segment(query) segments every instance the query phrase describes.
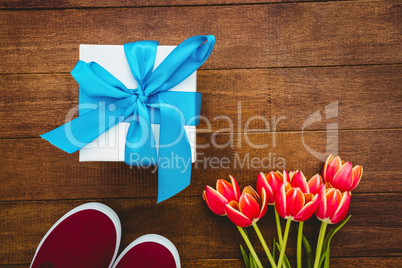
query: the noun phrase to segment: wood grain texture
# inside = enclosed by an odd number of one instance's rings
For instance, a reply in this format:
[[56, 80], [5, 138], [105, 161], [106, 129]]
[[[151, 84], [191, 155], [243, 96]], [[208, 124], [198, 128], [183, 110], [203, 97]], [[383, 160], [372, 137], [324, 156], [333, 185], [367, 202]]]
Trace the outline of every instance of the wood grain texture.
[[398, 257], [387, 258], [377, 257], [366, 257], [364, 258], [331, 258], [331, 266], [334, 267], [342, 267], [353, 268], [362, 267], [379, 268], [386, 267], [399, 268], [402, 263], [402, 258]]
[[[354, 268], [360, 267], [381, 268], [387, 267], [392, 268], [399, 268], [402, 262], [402, 258], [400, 257], [358, 257], [348, 258], [336, 257], [332, 256], [330, 263], [331, 267]], [[223, 260], [219, 259], [211, 260], [206, 259], [204, 260], [190, 261], [184, 260], [182, 263], [182, 267], [212, 268], [217, 267], [245, 268], [242, 260], [237, 260], [227, 259]], [[296, 260], [289, 260], [292, 267], [296, 266]]]
[[[0, 169], [2, 173], [0, 180], [0, 200], [44, 200], [61, 199], [151, 197], [155, 198], [157, 194], [157, 174], [150, 168], [131, 168], [121, 162], [78, 162], [78, 154], [69, 155], [41, 139], [1, 139], [0, 144]], [[258, 133], [250, 134], [246, 137], [233, 136], [233, 147], [223, 145], [231, 143], [231, 135], [223, 134], [213, 137], [209, 134], [198, 134], [197, 146], [208, 145], [198, 149], [198, 160], [193, 165], [192, 184], [178, 196], [200, 196], [206, 184], [214, 185], [217, 179], [226, 178], [231, 173], [243, 187], [249, 184], [255, 186], [257, 176], [259, 171], [267, 172], [275, 169], [302, 170], [307, 177], [322, 172], [323, 162], [311, 155], [304, 145], [325, 154], [327, 145], [326, 132], [310, 132], [304, 133], [291, 132], [287, 133]], [[402, 156], [400, 150], [393, 150], [398, 146], [402, 130], [374, 131], [339, 131], [339, 154], [347, 160], [365, 167], [363, 180], [354, 192], [400, 192], [402, 174], [400, 169]], [[252, 144], [261, 145], [267, 143], [268, 147], [264, 149], [253, 148]], [[211, 147], [213, 142], [224, 148]], [[329, 152], [335, 149], [329, 145]], [[271, 143], [274, 139], [276, 144]]]
[[[5, 9], [19, 9], [42, 8], [67, 8], [98, 7], [138, 7], [161, 6], [171, 6], [216, 5], [241, 4], [254, 4], [261, 3], [284, 2], [294, 2], [294, 0], [163, 0], [165, 1], [151, 0], [128, 1], [124, 0], [102, 0], [98, 1], [90, 0], [68, 0], [60, 1], [22, 0], [5, 0], [0, 3], [0, 8]], [[298, 1], [307, 1], [305, 0], [295, 0]]]
[[[331, 267], [353, 268], [360, 267], [381, 268], [386, 267], [395, 268], [399, 268], [402, 261], [402, 257], [341, 257], [337, 257], [331, 256]], [[244, 268], [243, 260], [239, 259], [198, 259], [194, 260], [181, 260], [182, 267], [184, 268], [188, 267], [191, 268], [195, 267], [200, 268], [219, 268], [223, 267], [240, 268]], [[27, 262], [26, 264], [4, 265], [0, 265], [0, 267], [17, 268], [24, 268], [30, 266]], [[292, 266], [295, 262], [292, 260], [290, 260]]]
[[267, 45], [269, 53], [269, 66], [281, 67], [286, 66], [309, 66], [332, 65], [368, 64], [377, 63], [400, 63], [402, 57], [401, 26], [401, 4], [396, 1], [366, 2], [347, 2], [304, 3], [269, 5], [268, 9], [269, 41]]
[[[303, 124], [307, 123], [308, 118], [318, 111], [322, 120], [306, 126], [304, 130], [324, 130], [328, 128], [349, 129], [388, 128], [400, 128], [402, 123], [402, 93], [401, 89], [402, 79], [402, 66], [361, 66], [347, 67], [279, 69], [269, 70], [269, 86], [271, 109], [271, 116], [284, 117], [277, 125], [277, 131], [290, 130], [303, 130]], [[328, 124], [338, 124], [332, 127]], [[331, 110], [331, 103], [335, 109]]]
[[[401, 3], [395, 0], [361, 1], [247, 0], [169, 0], [165, 1], [85, 0], [41, 1], [5, 0], [0, 3], [0, 267], [27, 267], [41, 238], [57, 219], [77, 205], [91, 201], [106, 203], [118, 213], [123, 226], [122, 249], [134, 239], [147, 233], [158, 233], [172, 240], [179, 250], [183, 267], [243, 267], [238, 245], [242, 242], [237, 230], [226, 218], [215, 216], [207, 207], [200, 196], [206, 185], [214, 185], [217, 179], [233, 174], [242, 186], [255, 185], [258, 172], [285, 168], [289, 170], [301, 169], [308, 178], [322, 170], [324, 154], [337, 153], [345, 160], [364, 166], [363, 179], [352, 195], [349, 223], [331, 241], [331, 267], [402, 267], [402, 194], [402, 152], [401, 148], [402, 120], [401, 70], [402, 66]], [[78, 162], [78, 154], [68, 155], [37, 136], [63, 123], [67, 112], [78, 103], [77, 85], [68, 73], [77, 61], [79, 44], [117, 44], [146, 39], [159, 40], [161, 45], [175, 45], [194, 34], [214, 34], [217, 41], [213, 54], [198, 73], [198, 90], [203, 93], [203, 114], [211, 123], [210, 127], [202, 120], [197, 130], [198, 160], [193, 166], [192, 185], [173, 198], [156, 205], [157, 174], [146, 168], [131, 168], [123, 163]], [[258, 224], [269, 242], [276, 236], [271, 206], [267, 214]], [[314, 218], [305, 224], [305, 233], [314, 247], [320, 222]], [[292, 224], [287, 253], [293, 265], [295, 260], [296, 224]], [[265, 256], [254, 232], [249, 232], [260, 256]], [[338, 100], [338, 114], [324, 109]], [[254, 115], [268, 118], [269, 130], [263, 120], [250, 120]], [[233, 134], [229, 129], [229, 120], [233, 121]], [[239, 120], [239, 102], [242, 114]]]
[[[216, 216], [207, 207], [202, 198], [195, 197], [191, 198], [172, 198], [160, 204], [156, 205], [152, 199], [134, 199], [102, 200], [102, 202], [114, 209], [119, 216], [122, 223], [123, 236], [120, 251], [133, 240], [146, 233], [157, 233], [165, 236], [174, 242], [183, 260], [189, 259], [191, 264], [196, 259], [241, 259], [240, 250], [234, 250], [241, 242], [241, 238], [233, 224], [225, 217]], [[358, 257], [370, 255], [379, 256], [398, 256], [402, 248], [401, 237], [393, 234], [401, 232], [401, 215], [393, 212], [401, 209], [402, 199], [400, 195], [389, 194], [385, 195], [357, 194], [352, 197], [351, 207], [349, 212], [353, 215], [349, 222], [333, 239], [331, 243], [331, 254], [335, 257], [344, 257], [349, 256]], [[37, 245], [48, 229], [65, 213], [76, 206], [85, 202], [80, 200], [71, 201], [21, 202], [0, 202], [1, 230], [0, 228], [2, 254], [0, 258], [0, 264], [12, 264], [29, 263]], [[259, 226], [267, 241], [271, 241], [275, 237], [274, 228], [273, 211], [271, 206], [267, 215], [259, 221]], [[305, 234], [311, 242], [316, 241], [316, 234], [313, 234], [314, 229], [319, 228], [319, 220], [311, 220], [305, 223]], [[296, 224], [293, 224], [289, 238], [287, 254], [293, 260], [295, 253], [295, 244], [297, 233]], [[258, 241], [254, 233], [250, 231], [250, 236], [255, 245]], [[259, 256], [263, 256], [263, 250], [256, 246]], [[150, 221], [154, 224], [143, 224]], [[197, 218], [193, 215], [197, 210]], [[372, 236], [376, 236], [374, 244]]]
[[[213, 54], [202, 68], [263, 67], [266, 63], [268, 54], [266, 45], [267, 35], [267, 23], [260, 23], [266, 21], [267, 9], [263, 6], [251, 6], [172, 7], [168, 8], [111, 9], [53, 10], [0, 11], [0, 22], [3, 26], [0, 31], [0, 55], [3, 60], [0, 69], [0, 73], [31, 73], [66, 72], [71, 70], [78, 59], [78, 44], [122, 44], [139, 40], [158, 40], [161, 45], [177, 45], [188, 37], [203, 34], [214, 34], [217, 41]], [[239, 17], [243, 18], [239, 24]], [[250, 58], [256, 59], [250, 62]]]
[[[327, 130], [329, 124], [338, 123], [337, 129], [400, 128], [402, 123], [402, 91], [398, 89], [402, 83], [402, 66], [363, 66], [341, 67], [300, 68], [221, 70], [202, 70], [198, 72], [198, 91], [203, 93], [201, 125], [197, 128], [198, 133], [229, 132], [232, 125], [233, 131], [282, 131], [286, 130], [301, 131], [308, 118], [319, 110], [322, 120], [306, 127], [305, 130]], [[51, 75], [0, 75], [0, 82], [3, 86], [0, 95], [0, 138], [36, 137], [63, 124], [69, 111], [78, 105], [78, 86], [70, 74], [55, 74]], [[326, 119], [325, 107], [338, 100], [338, 115], [331, 119]], [[261, 120], [252, 116], [264, 117], [268, 124]]]
[[0, 31], [0, 55], [2, 59], [0, 73], [32, 73], [65, 72], [71, 70], [78, 57], [78, 47], [79, 43], [94, 44], [121, 44], [137, 40], [154, 39], [165, 45], [177, 44], [189, 36], [200, 34], [214, 34], [218, 40], [212, 56], [202, 68], [213, 69], [309, 66], [357, 64], [381, 64], [398, 63], [402, 60], [401, 38], [398, 15], [401, 11], [401, 6], [396, 2], [382, 1], [378, 2], [355, 2], [301, 3], [235, 6], [209, 6], [154, 8], [55, 10], [34, 10], [0, 11], [0, 22], [3, 26]]

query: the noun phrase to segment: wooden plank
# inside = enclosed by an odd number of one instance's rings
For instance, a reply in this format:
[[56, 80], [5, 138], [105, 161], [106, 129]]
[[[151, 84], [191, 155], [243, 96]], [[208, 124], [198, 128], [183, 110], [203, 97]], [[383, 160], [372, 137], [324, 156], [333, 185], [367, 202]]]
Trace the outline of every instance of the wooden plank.
[[[53, 10], [21, 10], [0, 12], [0, 24], [4, 26], [0, 31], [0, 53], [3, 63], [0, 68], [0, 73], [33, 73], [66, 72], [72, 69], [78, 56], [78, 47], [79, 43], [120, 44], [137, 40], [154, 39], [165, 45], [177, 44], [187, 37], [198, 34], [214, 34], [218, 40], [213, 54], [203, 68], [212, 69], [278, 67], [365, 64], [381, 64], [400, 63], [402, 58], [401, 37], [398, 33], [400, 6], [397, 2], [357, 2], [299, 3], [263, 5], [207, 6], [160, 8]], [[205, 17], [212, 18], [205, 24]]]
[[[123, 233], [120, 251], [134, 239], [144, 234], [151, 233], [157, 233], [166, 236], [175, 244], [183, 260], [208, 259], [241, 259], [241, 254], [238, 248], [241, 238], [236, 229], [226, 218], [214, 215], [207, 207], [201, 197], [191, 198], [173, 198], [158, 205], [151, 199], [134, 199], [102, 200], [102, 202], [114, 209], [121, 219]], [[400, 195], [393, 194], [379, 195], [357, 195], [353, 196], [350, 212], [353, 216], [348, 223], [333, 239], [331, 243], [331, 254], [335, 257], [391, 256], [400, 257], [402, 248], [401, 237], [393, 234], [401, 232], [400, 222], [402, 216], [395, 212], [401, 209], [402, 200]], [[14, 264], [29, 263], [41, 238], [57, 219], [74, 207], [85, 202], [81, 200], [64, 200], [66, 201], [10, 202], [0, 202], [1, 230], [0, 228], [2, 253], [0, 257], [0, 264]], [[259, 221], [259, 226], [267, 241], [271, 241], [275, 236], [274, 229], [273, 211], [271, 206], [266, 216]], [[319, 220], [311, 220], [305, 223], [305, 233], [313, 245], [319, 228]], [[294, 223], [289, 236], [287, 255], [293, 260], [295, 252], [295, 241], [298, 233]], [[259, 255], [263, 257], [263, 252], [253, 231], [250, 228], [249, 233]], [[375, 235], [375, 243], [372, 242]]]
[[[402, 257], [351, 257], [345, 258], [332, 256], [330, 263], [331, 267], [353, 268], [362, 267], [379, 268], [388, 267], [397, 268], [401, 267], [402, 263]], [[215, 267], [222, 267], [243, 268], [244, 264], [242, 260], [223, 259], [225, 260], [217, 259], [212, 260], [206, 259], [208, 260], [186, 260], [182, 261], [182, 267], [195, 267], [199, 268], [206, 267], [204, 268]], [[291, 266], [296, 266], [296, 262], [294, 260], [290, 260]]]
[[[36, 200], [98, 198], [157, 197], [157, 174], [153, 172], [154, 168], [131, 168], [123, 163], [111, 162], [78, 162], [78, 153], [69, 155], [42, 139], [1, 139], [0, 144], [0, 169], [3, 173], [0, 177], [0, 200]], [[209, 134], [199, 134], [197, 139], [198, 149], [197, 162], [193, 164], [192, 177], [192, 184], [178, 196], [200, 196], [206, 184], [213, 186], [218, 178], [228, 178], [229, 173], [236, 177], [242, 186], [251, 185], [255, 186], [257, 176], [259, 171], [267, 172], [275, 169], [302, 170], [307, 177], [322, 172], [323, 162], [316, 158], [307, 150], [308, 146], [320, 153], [326, 153], [326, 132], [314, 132], [300, 133], [293, 132], [289, 133], [253, 133], [245, 137], [236, 135], [231, 143], [231, 135], [223, 134], [213, 137]], [[395, 192], [401, 190], [402, 182], [398, 178], [402, 177], [400, 168], [402, 159], [400, 150], [394, 150], [400, 141], [401, 130], [371, 131], [339, 131], [339, 153], [344, 159], [365, 167], [363, 179], [355, 192]], [[269, 143], [266, 149], [253, 148], [252, 144], [262, 145]], [[212, 143], [219, 145], [223, 148], [214, 147]], [[329, 145], [329, 152], [335, 148]]]
[[[204, 118], [198, 128], [198, 133], [227, 132], [232, 124], [233, 131], [241, 132], [257, 130], [274, 131], [292, 130], [299, 131], [303, 130], [303, 125], [314, 112], [321, 110], [322, 120], [307, 126], [304, 130], [325, 130], [329, 124], [338, 123], [338, 129], [398, 128], [402, 126], [402, 93], [399, 89], [402, 79], [398, 74], [402, 71], [402, 66], [356, 66], [348, 67], [301, 68], [220, 70], [201, 70], [198, 74], [198, 91], [204, 94], [201, 114]], [[3, 86], [0, 96], [0, 124], [3, 126], [0, 131], [0, 138], [35, 137], [63, 124], [69, 111], [78, 104], [78, 86], [69, 74], [54, 74], [50, 75], [0, 75], [0, 82]], [[325, 106], [338, 101], [338, 116], [326, 120]], [[260, 119], [252, 119], [257, 115], [267, 120], [268, 126]]]
[[[399, 268], [402, 263], [402, 257], [350, 257], [346, 258], [338, 257], [331, 257], [331, 266], [335, 267], [352, 268], [360, 267], [381, 268], [386, 267], [395, 268]], [[201, 268], [218, 268], [223, 267], [240, 268], [244, 267], [243, 261], [239, 259], [207, 259], [185, 260], [181, 259], [181, 264], [183, 268], [189, 267], [190, 268], [194, 267]], [[10, 265], [8, 264], [4, 265], [0, 265], [0, 267], [4, 267], [21, 268], [29, 266], [29, 262], [25, 264]], [[292, 266], [295, 262], [291, 260], [291, 264]]]
[[401, 266], [402, 264], [402, 258], [400, 257], [385, 258], [383, 257], [363, 257], [359, 258], [331, 258], [331, 266], [334, 267], [342, 267], [349, 268], [364, 267], [377, 268], [388, 267], [397, 268]]
[[181, 264], [183, 268], [186, 267], [192, 267], [203, 268], [203, 267], [207, 268], [211, 267], [212, 268], [229, 267], [234, 268], [243, 268], [244, 264], [242, 260], [236, 259], [198, 259], [196, 260], [181, 260]]
[[[166, 0], [162, 1], [152, 0], [129, 1], [121, 0], [102, 0], [98, 1], [84, 0], [51, 1], [29, 0], [31, 1], [23, 0], [4, 0], [0, 5], [0, 9], [19, 9], [42, 8], [71, 8], [94, 7], [135, 7], [170, 6], [181, 6], [204, 5], [214, 5], [243, 4], [269, 3], [276, 2], [294, 2], [291, 0], [227, 0]], [[305, 0], [295, 0], [298, 1], [307, 1]]]
[[[350, 257], [346, 258], [338, 257], [331, 257], [331, 265], [334, 267], [342, 267], [346, 268], [365, 267], [375, 268], [392, 267], [399, 268], [402, 263], [402, 257]], [[217, 268], [222, 267], [243, 268], [244, 266], [243, 261], [239, 259], [207, 259], [185, 260], [181, 259], [181, 264], [183, 268], [187, 267], [192, 268], [192, 267], [203, 268]], [[4, 267], [21, 268], [29, 266], [29, 262], [25, 264], [10, 265], [8, 264], [4, 265], [0, 265], [0, 267]], [[291, 265], [296, 262], [291, 260]]]
[[359, 66], [354, 67], [311, 68], [281, 69], [269, 70], [269, 87], [271, 107], [271, 117], [284, 118], [277, 125], [277, 130], [303, 130], [303, 124], [308, 124], [308, 120], [314, 113], [319, 112], [320, 120], [305, 127], [305, 130], [324, 130], [328, 128], [351, 129], [384, 128], [401, 128], [402, 116], [402, 92], [400, 88], [402, 81], [400, 74], [402, 70], [402, 66]]
[[269, 53], [268, 64], [273, 67], [294, 66], [350, 65], [358, 64], [389, 63], [400, 63], [402, 58], [402, 43], [400, 31], [401, 5], [398, 1], [382, 1], [378, 2], [368, 1], [354, 1], [346, 2], [338, 2], [280, 4], [268, 6], [268, 40], [267, 45]]
[[[209, 60], [204, 64], [203, 68], [241, 68], [261, 67], [265, 65], [268, 53], [266, 45], [267, 35], [267, 23], [260, 23], [266, 21], [267, 11], [263, 6], [220, 6], [123, 9], [39, 10], [0, 11], [0, 54], [2, 61], [0, 68], [0, 73], [29, 73], [66, 72], [71, 70], [77, 61], [79, 44], [122, 44], [139, 40], [158, 40], [161, 45], [177, 45], [190, 36], [202, 34], [214, 34], [217, 41], [214, 51]], [[205, 17], [210, 19], [205, 24]]]
[[[5, 75], [0, 77], [2, 87], [0, 105], [0, 120], [2, 127], [0, 137], [4, 138], [19, 137], [36, 137], [41, 134], [64, 123], [67, 113], [78, 104], [78, 86], [74, 79], [69, 75], [53, 75], [49, 76], [39, 75]], [[50, 120], [43, 120], [46, 118]]]

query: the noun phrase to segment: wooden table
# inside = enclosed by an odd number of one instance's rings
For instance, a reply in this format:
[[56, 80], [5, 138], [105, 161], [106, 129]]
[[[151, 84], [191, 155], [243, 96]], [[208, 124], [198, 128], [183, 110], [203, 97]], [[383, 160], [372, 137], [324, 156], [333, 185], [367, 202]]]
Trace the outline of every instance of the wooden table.
[[[23, 1], [3, 0], [0, 4], [0, 123], [0, 267], [27, 267], [41, 238], [59, 217], [77, 205], [91, 201], [103, 202], [115, 210], [121, 219], [123, 232], [121, 249], [143, 234], [158, 233], [172, 240], [180, 252], [183, 267], [243, 267], [239, 246], [241, 238], [236, 229], [226, 218], [216, 216], [209, 211], [201, 196], [205, 185], [214, 185], [216, 180], [233, 174], [242, 186], [255, 185], [258, 172], [279, 168], [278, 163], [284, 160], [287, 171], [301, 169], [308, 178], [322, 170], [324, 162], [311, 154], [336, 151], [346, 160], [364, 166], [364, 175], [361, 183], [353, 193], [349, 222], [332, 240], [331, 267], [402, 267], [401, 215], [402, 157], [402, 89], [401, 2], [388, 0], [368, 1], [347, 1], [203, 0], [137, 1], [109, 0]], [[68, 111], [78, 103], [77, 85], [69, 73], [77, 62], [79, 44], [119, 44], [144, 39], [159, 40], [161, 45], [176, 45], [186, 38], [199, 34], [212, 34], [216, 36], [216, 46], [210, 58], [198, 72], [198, 90], [203, 93], [202, 115], [212, 122], [209, 127], [203, 119], [198, 129], [197, 144], [206, 146], [198, 148], [199, 162], [193, 169], [191, 186], [173, 198], [156, 205], [157, 177], [149, 168], [132, 169], [123, 163], [78, 162], [78, 154], [67, 155], [38, 136], [62, 124]], [[273, 211], [271, 207], [259, 224], [269, 242], [275, 237]], [[270, 166], [239, 165], [247, 155], [251, 158], [271, 157]], [[314, 219], [305, 223], [306, 235], [314, 242], [317, 238], [319, 222]], [[295, 254], [296, 223], [290, 233], [287, 253], [293, 263]], [[212, 157], [229, 159], [231, 165], [219, 169], [209, 166]], [[313, 113], [319, 113], [322, 119], [310, 124], [305, 123]], [[339, 112], [327, 110], [331, 103]], [[267, 121], [256, 119], [252, 116], [263, 116]], [[258, 246], [258, 253], [263, 257], [263, 250]], [[233, 132], [228, 128], [233, 120]], [[252, 235], [253, 242], [258, 245], [256, 237]], [[252, 144], [268, 146], [257, 148]], [[331, 142], [327, 147], [327, 134]]]

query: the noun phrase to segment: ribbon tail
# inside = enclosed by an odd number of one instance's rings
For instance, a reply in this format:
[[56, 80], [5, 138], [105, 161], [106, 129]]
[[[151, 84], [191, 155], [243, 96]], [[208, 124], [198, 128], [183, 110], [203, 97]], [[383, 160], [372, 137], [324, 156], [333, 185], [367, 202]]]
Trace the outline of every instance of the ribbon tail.
[[130, 124], [127, 134], [126, 138], [125, 151], [125, 162], [127, 165], [138, 166], [142, 166], [157, 165], [157, 155], [154, 137], [153, 132], [151, 126], [151, 121], [149, 115], [148, 110], [145, 104], [139, 101], [137, 103], [137, 111], [135, 112], [138, 116], [134, 116], [133, 120]]
[[158, 203], [163, 201], [175, 195], [184, 189], [190, 184], [191, 178], [192, 159], [191, 158], [191, 149], [189, 141], [183, 125], [184, 123], [184, 117], [178, 109], [167, 101], [163, 97], [159, 96], [160, 104], [160, 112], [161, 118], [160, 127], [159, 150], [158, 183]]
[[125, 112], [126, 108], [131, 101], [130, 97], [125, 99], [119, 100], [113, 103], [114, 104], [113, 109], [108, 109], [104, 106], [97, 106], [97, 108], [88, 112], [57, 128], [40, 136], [52, 144], [68, 153], [73, 153], [82, 148], [91, 142], [101, 134], [118, 123], [124, 120], [126, 116], [120, 116]]

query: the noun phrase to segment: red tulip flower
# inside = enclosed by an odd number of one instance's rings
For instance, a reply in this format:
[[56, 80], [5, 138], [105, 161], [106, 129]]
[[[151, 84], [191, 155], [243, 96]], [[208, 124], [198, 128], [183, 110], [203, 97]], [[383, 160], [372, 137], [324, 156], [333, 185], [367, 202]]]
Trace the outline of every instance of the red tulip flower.
[[225, 205], [232, 201], [238, 202], [240, 197], [240, 189], [236, 180], [230, 174], [231, 183], [222, 179], [217, 180], [216, 186], [216, 190], [211, 187], [207, 185], [205, 190], [203, 192], [203, 198], [206, 202], [211, 211], [218, 215], [222, 216], [226, 215], [225, 209]]
[[228, 217], [233, 223], [240, 227], [244, 228], [249, 226], [258, 221], [261, 217], [265, 215], [268, 205], [267, 200], [267, 196], [265, 190], [266, 189], [262, 189], [261, 196], [250, 186], [248, 186], [243, 189], [243, 191], [238, 202], [234, 200], [225, 205], [225, 210]]
[[280, 187], [282, 183], [287, 182], [285, 181], [290, 182], [289, 175], [286, 170], [285, 171], [284, 169], [283, 174], [278, 171], [274, 172], [272, 171], [265, 175], [264, 173], [260, 172], [257, 179], [257, 190], [260, 196], [262, 192], [262, 188], [264, 188], [266, 192], [267, 196], [268, 204], [272, 205], [273, 204], [275, 203], [275, 199], [276, 193]]
[[329, 182], [333, 187], [338, 189], [342, 192], [354, 190], [359, 183], [363, 174], [363, 168], [358, 165], [353, 168], [351, 162], [345, 162], [340, 160], [342, 159], [338, 156], [334, 158], [331, 154], [327, 159], [324, 166], [323, 173], [323, 178], [324, 182]]
[[301, 191], [306, 194], [310, 193], [314, 195], [316, 195], [318, 192], [319, 187], [322, 185], [321, 176], [317, 174], [311, 178], [308, 182], [304, 175], [301, 171], [297, 171], [295, 172], [291, 172], [289, 176], [290, 176], [291, 186], [300, 188]]
[[316, 212], [316, 217], [325, 223], [330, 224], [334, 224], [338, 223], [344, 219], [349, 209], [351, 198], [351, 193], [348, 191], [342, 192], [338, 189], [332, 188], [330, 184], [326, 183], [320, 187], [318, 195], [319, 196], [320, 204]]
[[305, 193], [298, 187], [292, 187], [291, 183], [286, 182], [282, 184], [277, 193], [275, 201], [275, 206], [280, 216], [286, 219], [301, 222], [306, 220], [310, 218], [318, 208], [319, 202], [318, 196], [311, 193]]

